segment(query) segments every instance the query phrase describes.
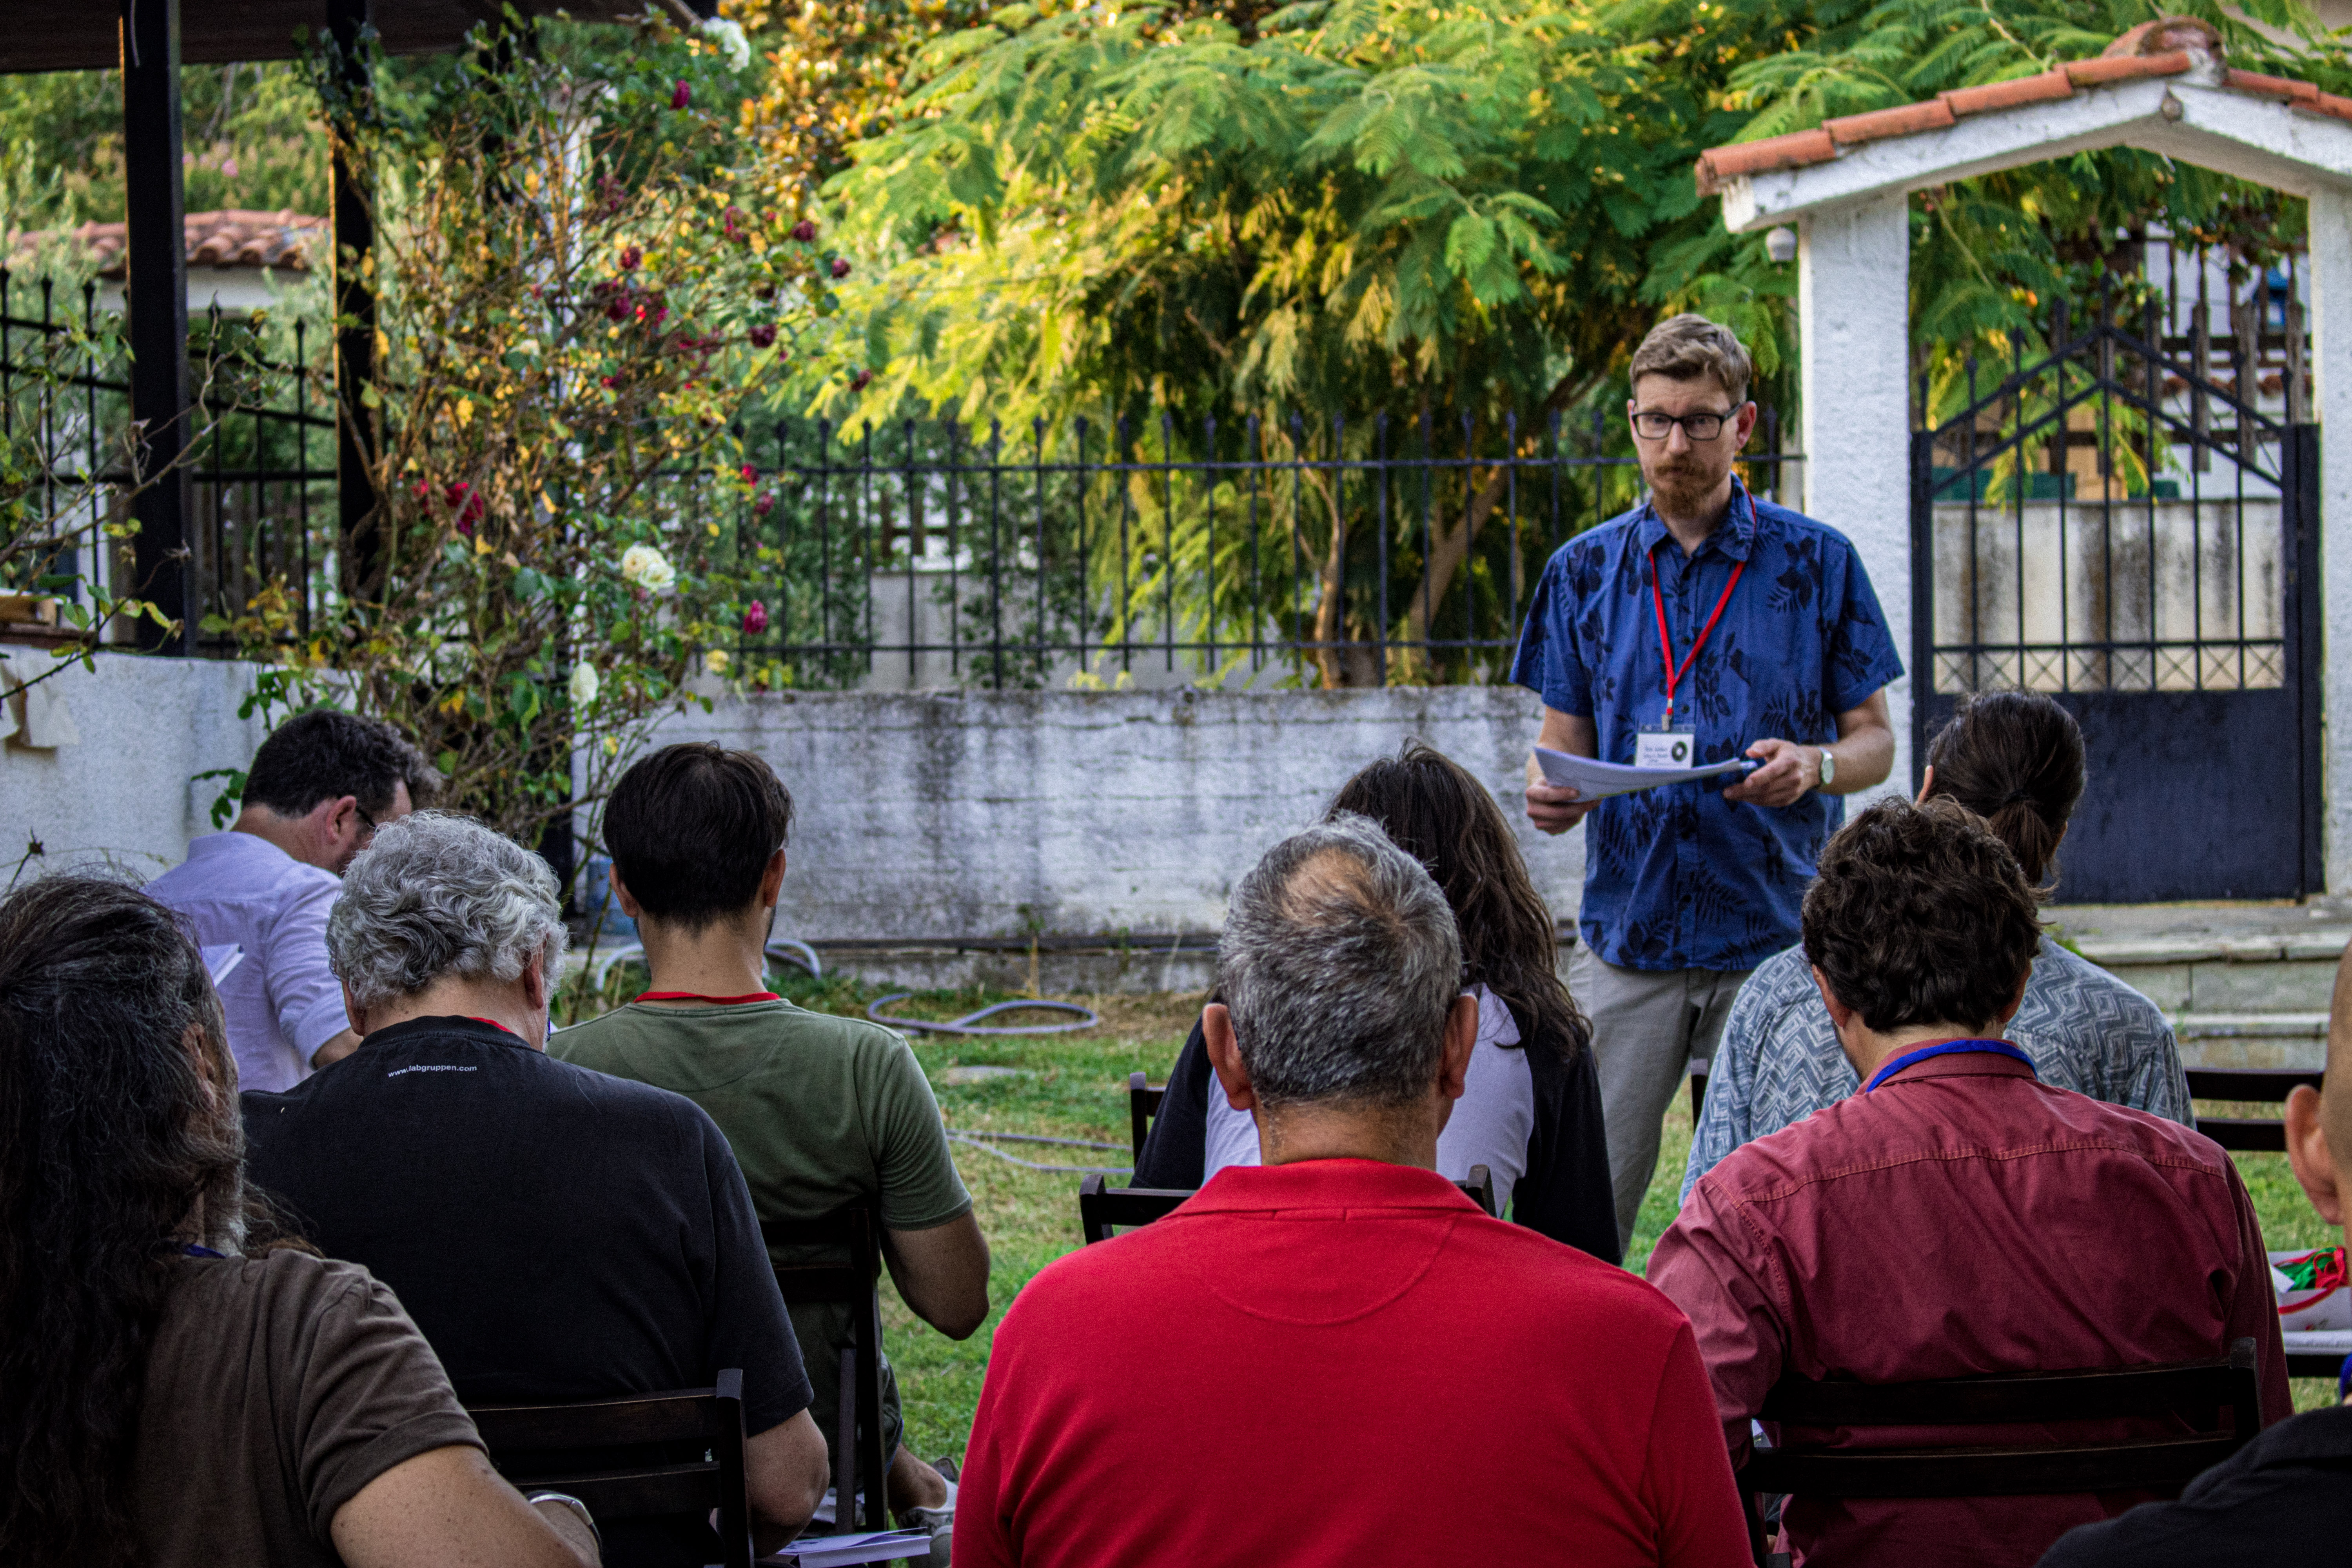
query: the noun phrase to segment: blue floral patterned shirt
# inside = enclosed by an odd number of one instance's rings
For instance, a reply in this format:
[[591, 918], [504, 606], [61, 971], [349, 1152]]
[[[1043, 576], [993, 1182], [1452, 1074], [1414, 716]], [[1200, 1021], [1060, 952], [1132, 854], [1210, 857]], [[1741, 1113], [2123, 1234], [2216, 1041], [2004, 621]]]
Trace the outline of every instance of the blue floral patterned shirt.
[[[1601, 760], [1632, 763], [1639, 730], [1660, 721], [1667, 698], [1649, 563], [1654, 558], [1676, 662], [1689, 651], [1740, 561], [1748, 565], [1712, 633], [1675, 689], [1675, 721], [1693, 724], [1700, 763], [1738, 757], [1757, 740], [1774, 737], [1817, 745], [1836, 740], [1836, 715], [1853, 710], [1903, 672], [1874, 594], [1852, 543], [1830, 527], [1749, 494], [1735, 476], [1729, 511], [1703, 546], [1686, 556], [1647, 502], [1568, 542], [1549, 560], [1533, 595], [1511, 676], [1558, 711], [1594, 720]], [[1826, 837], [1843, 821], [1843, 801], [1813, 789], [1782, 809], [1724, 801], [1722, 777], [1603, 799], [1588, 817], [1581, 933], [1598, 958], [1641, 970], [1747, 971], [1797, 941], [1801, 900]]]
[[[1790, 949], [1756, 969], [1738, 992], [1710, 1065], [1706, 1095], [1682, 1186], [1684, 1199], [1706, 1172], [1741, 1145], [1784, 1129], [1858, 1091], [1858, 1075], [1843, 1055], [1801, 949]], [[2157, 1005], [2136, 989], [2044, 935], [2032, 968], [2021, 1005], [2003, 1036], [2027, 1053], [2042, 1082], [2195, 1127], [2193, 1109], [2173, 1030]]]

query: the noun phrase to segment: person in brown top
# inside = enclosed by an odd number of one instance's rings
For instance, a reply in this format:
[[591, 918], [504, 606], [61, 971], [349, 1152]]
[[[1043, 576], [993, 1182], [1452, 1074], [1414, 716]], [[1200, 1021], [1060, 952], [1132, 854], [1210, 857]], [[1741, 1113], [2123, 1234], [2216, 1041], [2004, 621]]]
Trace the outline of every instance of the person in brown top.
[[124, 885], [88, 878], [41, 880], [0, 901], [0, 1561], [16, 1568], [597, 1568], [594, 1526], [574, 1501], [528, 1503], [493, 1472], [436, 1360], [391, 1292], [358, 1268], [273, 1244], [266, 1210], [245, 1191], [234, 1060], [201, 956], [163, 907]]

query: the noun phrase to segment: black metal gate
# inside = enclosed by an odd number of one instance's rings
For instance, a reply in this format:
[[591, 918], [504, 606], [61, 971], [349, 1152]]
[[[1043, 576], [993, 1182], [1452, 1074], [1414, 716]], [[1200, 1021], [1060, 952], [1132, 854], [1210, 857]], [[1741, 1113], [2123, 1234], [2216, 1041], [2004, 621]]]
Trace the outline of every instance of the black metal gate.
[[[2077, 715], [2088, 751], [2088, 784], [2062, 851], [2060, 897], [2068, 903], [2296, 897], [2322, 890], [2317, 430], [2307, 420], [2305, 333], [2294, 270], [2219, 266], [2203, 253], [2151, 248], [2148, 283], [2126, 302], [2111, 293], [2087, 324], [2055, 311], [2041, 358], [2018, 351], [1996, 386], [1979, 387], [1980, 367], [1968, 363], [1962, 412], [1913, 437], [1915, 770], [1961, 693], [2008, 688], [2049, 691]], [[2215, 295], [2227, 315], [2215, 331]]]

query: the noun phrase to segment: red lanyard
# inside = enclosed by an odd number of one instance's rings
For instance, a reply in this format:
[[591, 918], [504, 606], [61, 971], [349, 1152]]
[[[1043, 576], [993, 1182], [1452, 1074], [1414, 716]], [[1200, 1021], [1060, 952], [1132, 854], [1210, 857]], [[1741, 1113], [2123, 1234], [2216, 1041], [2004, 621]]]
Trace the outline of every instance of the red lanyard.
[[778, 994], [765, 991], [740, 995], [719, 997], [692, 993], [670, 991], [646, 991], [633, 998], [634, 1002], [698, 1001], [719, 1005], [740, 1005], [780, 1000]]
[[1736, 562], [1725, 588], [1708, 619], [1678, 668], [1674, 659], [1655, 563], [1655, 545], [1649, 553], [1654, 597], [1665, 675], [1666, 706], [1663, 727], [1671, 727], [1675, 689], [1681, 676], [1687, 672], [1724, 611], [1744, 571], [1745, 561]]

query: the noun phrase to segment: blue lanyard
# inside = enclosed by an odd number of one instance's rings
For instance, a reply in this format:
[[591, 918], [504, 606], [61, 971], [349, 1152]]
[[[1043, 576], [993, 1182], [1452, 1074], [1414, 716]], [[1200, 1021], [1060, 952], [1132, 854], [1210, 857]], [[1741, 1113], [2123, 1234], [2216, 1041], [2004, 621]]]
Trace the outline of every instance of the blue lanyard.
[[181, 1250], [186, 1256], [196, 1258], [221, 1258], [226, 1255], [198, 1244], [190, 1243], [184, 1245]]
[[1966, 1038], [1943, 1041], [1911, 1051], [1885, 1063], [1864, 1087], [1863, 1092], [1867, 1093], [1904, 1068], [1929, 1058], [1950, 1054], [1986, 1052], [2005, 1056], [2022, 1063], [2032, 1071], [2034, 1068], [2032, 1060], [2026, 1053], [2013, 1045], [2002, 1040]]

